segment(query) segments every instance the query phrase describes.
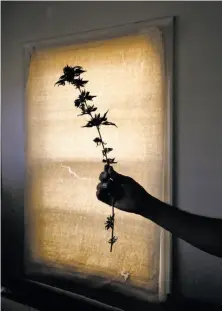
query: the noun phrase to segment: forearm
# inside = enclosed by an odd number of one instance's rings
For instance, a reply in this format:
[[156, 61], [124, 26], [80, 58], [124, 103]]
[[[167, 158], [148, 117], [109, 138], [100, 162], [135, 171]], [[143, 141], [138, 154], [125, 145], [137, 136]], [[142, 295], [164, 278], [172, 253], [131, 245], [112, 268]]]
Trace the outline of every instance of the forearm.
[[169, 231], [176, 236], [186, 241], [196, 247], [204, 251], [222, 258], [222, 220], [195, 215], [178, 209], [178, 208], [169, 205], [158, 200], [154, 198], [154, 208], [152, 208], [152, 214], [148, 205], [147, 207], [141, 215], [148, 218], [160, 226]]

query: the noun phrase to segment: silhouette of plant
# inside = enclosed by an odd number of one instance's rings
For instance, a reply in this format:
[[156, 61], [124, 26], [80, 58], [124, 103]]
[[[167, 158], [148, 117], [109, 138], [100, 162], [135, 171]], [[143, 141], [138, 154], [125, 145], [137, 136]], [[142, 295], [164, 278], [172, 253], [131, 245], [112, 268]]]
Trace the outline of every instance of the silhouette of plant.
[[[96, 96], [92, 95], [88, 91], [86, 92], [84, 88], [88, 81], [84, 80], [80, 77], [86, 71], [80, 66], [76, 66], [72, 67], [67, 65], [67, 66], [63, 68], [63, 74], [55, 84], [59, 86], [65, 86], [66, 83], [73, 85], [80, 93], [77, 99], [74, 100], [74, 106], [82, 111], [78, 116], [88, 115], [91, 119], [87, 121], [87, 124], [81, 127], [96, 127], [99, 137], [97, 137], [93, 140], [96, 144], [96, 146], [102, 146], [102, 162], [109, 166], [116, 163], [115, 158], [108, 158], [107, 154], [114, 150], [113, 148], [105, 147], [106, 143], [103, 141], [101, 133], [101, 126], [113, 126], [118, 127], [112, 122], [108, 121], [107, 117], [108, 111], [103, 115], [97, 114], [92, 114], [98, 109], [93, 105], [88, 104], [88, 101], [92, 101]], [[108, 216], [105, 225], [105, 229], [107, 230], [111, 229], [111, 237], [108, 242], [110, 245], [110, 253], [112, 251], [113, 244], [117, 241], [117, 237], [114, 236], [114, 225], [115, 221], [114, 206], [115, 199], [112, 205], [112, 215]]]

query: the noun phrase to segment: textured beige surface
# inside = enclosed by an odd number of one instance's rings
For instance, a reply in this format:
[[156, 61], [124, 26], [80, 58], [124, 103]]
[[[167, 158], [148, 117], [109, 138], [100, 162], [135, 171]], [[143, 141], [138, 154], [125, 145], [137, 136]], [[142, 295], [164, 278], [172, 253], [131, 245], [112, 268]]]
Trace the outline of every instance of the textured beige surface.
[[95, 192], [99, 174], [103, 167], [100, 150], [92, 141], [96, 136], [96, 128], [86, 129], [80, 127], [86, 123], [87, 117], [76, 117], [79, 112], [72, 104], [78, 93], [72, 86], [53, 87], [65, 65], [80, 65], [87, 70], [83, 78], [90, 81], [85, 89], [98, 96], [94, 102], [101, 114], [109, 109], [109, 120], [117, 124], [119, 128], [111, 127], [102, 128], [103, 139], [115, 150], [111, 153], [119, 162], [115, 168], [122, 173], [133, 177], [155, 196], [163, 198], [163, 143], [164, 101], [162, 55], [162, 47], [159, 33], [154, 30], [148, 35], [127, 37], [78, 46], [72, 46], [38, 52], [33, 56], [30, 67], [28, 86], [27, 117], [27, 151], [28, 171], [27, 202], [29, 237], [28, 246], [32, 254], [32, 260], [60, 264], [68, 267], [74, 271], [82, 271], [88, 274], [97, 274], [111, 279], [124, 280], [122, 272], [129, 273], [128, 283], [154, 290], [158, 288], [159, 242], [159, 227], [139, 216], [127, 214], [116, 210], [116, 222], [115, 233], [118, 237], [118, 241], [114, 246], [113, 253], [109, 252], [108, 240], [111, 234], [104, 229], [104, 221], [111, 212], [107, 206], [96, 199]]

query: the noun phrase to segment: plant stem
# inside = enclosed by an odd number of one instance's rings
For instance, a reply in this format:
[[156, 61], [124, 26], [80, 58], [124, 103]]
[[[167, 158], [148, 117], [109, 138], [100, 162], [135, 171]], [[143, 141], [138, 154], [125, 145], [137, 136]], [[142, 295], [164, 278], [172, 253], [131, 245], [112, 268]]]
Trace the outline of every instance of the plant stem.
[[[105, 149], [105, 148], [102, 138], [99, 126], [96, 126], [99, 136], [100, 137], [103, 150]], [[108, 167], [109, 165], [107, 155], [105, 152], [105, 157], [107, 161]], [[91, 118], [92, 121], [93, 119], [93, 115], [92, 117], [91, 111], [89, 114]], [[88, 107], [86, 100], [84, 102], [86, 106], [87, 109]], [[79, 86], [78, 90], [79, 88], [79, 90], [81, 94], [81, 90]]]
[[[104, 151], [105, 148], [102, 138], [99, 126], [96, 126], [99, 136], [101, 140], [101, 143]], [[107, 165], [109, 166], [108, 157], [107, 159], [107, 155], [105, 152], [105, 157], [107, 161]]]
[[[113, 239], [114, 235], [114, 224], [115, 220], [114, 207], [114, 200], [113, 198], [112, 206], [112, 210], [113, 224], [111, 235], [111, 239]], [[114, 243], [111, 242], [110, 245], [110, 252], [112, 252], [112, 248]]]
[[[114, 207], [115, 200], [113, 197], [112, 206], [112, 211], [113, 225], [111, 229], [112, 229], [111, 235], [110, 252], [112, 252], [112, 248], [114, 243], [112, 241], [114, 237], [114, 224], [115, 220]], [[105, 148], [103, 140], [101, 135], [100, 128], [99, 126], [96, 126], [99, 136], [100, 137], [103, 151], [105, 150]], [[108, 166], [110, 165], [108, 159], [107, 154], [105, 153], [103, 153], [105, 157], [107, 162], [106, 162]], [[93, 119], [93, 117], [90, 111], [89, 114], [91, 118], [92, 121]], [[86, 100], [84, 102], [86, 106], [87, 109], [88, 107]], [[79, 89], [81, 95], [81, 90], [79, 86], [78, 90]]]
[[[112, 213], [113, 221], [113, 225], [111, 229], [112, 230], [111, 235], [111, 239], [113, 239], [114, 235], [114, 224], [115, 220], [114, 207], [115, 200], [113, 198], [112, 207]], [[97, 126], [97, 130], [100, 138], [101, 139], [101, 143], [104, 151], [104, 149], [105, 149], [101, 134], [99, 126]], [[111, 242], [110, 245], [110, 252], [112, 252], [112, 248], [114, 243]], [[109, 166], [108, 157], [107, 159], [107, 155], [105, 152], [105, 156], [107, 161], [107, 165]], [[92, 116], [90, 112], [91, 117], [92, 119]], [[87, 107], [87, 104], [86, 105]]]

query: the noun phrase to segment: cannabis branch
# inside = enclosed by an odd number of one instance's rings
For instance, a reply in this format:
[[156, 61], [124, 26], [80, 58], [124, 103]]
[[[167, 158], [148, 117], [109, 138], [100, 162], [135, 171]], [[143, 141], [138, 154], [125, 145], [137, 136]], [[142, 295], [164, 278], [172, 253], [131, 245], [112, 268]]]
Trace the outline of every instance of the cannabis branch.
[[[80, 66], [76, 66], [72, 67], [67, 65], [67, 66], [63, 68], [63, 74], [55, 84], [59, 86], [63, 86], [67, 83], [72, 85], [81, 92], [78, 97], [74, 102], [75, 107], [81, 110], [81, 112], [78, 116], [88, 115], [90, 118], [86, 125], [81, 127], [96, 127], [98, 133], [98, 137], [93, 140], [96, 144], [96, 146], [102, 146], [102, 162], [109, 166], [116, 163], [115, 158], [108, 157], [108, 155], [114, 148], [105, 147], [106, 144], [103, 140], [101, 133], [101, 126], [117, 126], [113, 123], [108, 121], [107, 116], [108, 111], [102, 115], [94, 113], [98, 109], [92, 104], [87, 103], [92, 101], [95, 96], [91, 95], [88, 91], [87, 93], [84, 88], [88, 81], [84, 80], [80, 77], [86, 71]], [[110, 243], [110, 253], [112, 250], [113, 244], [117, 241], [117, 237], [114, 236], [114, 224], [115, 220], [114, 207], [114, 202], [113, 200], [112, 209], [112, 215], [108, 216], [105, 225], [106, 230], [111, 229], [111, 237], [108, 242]]]

